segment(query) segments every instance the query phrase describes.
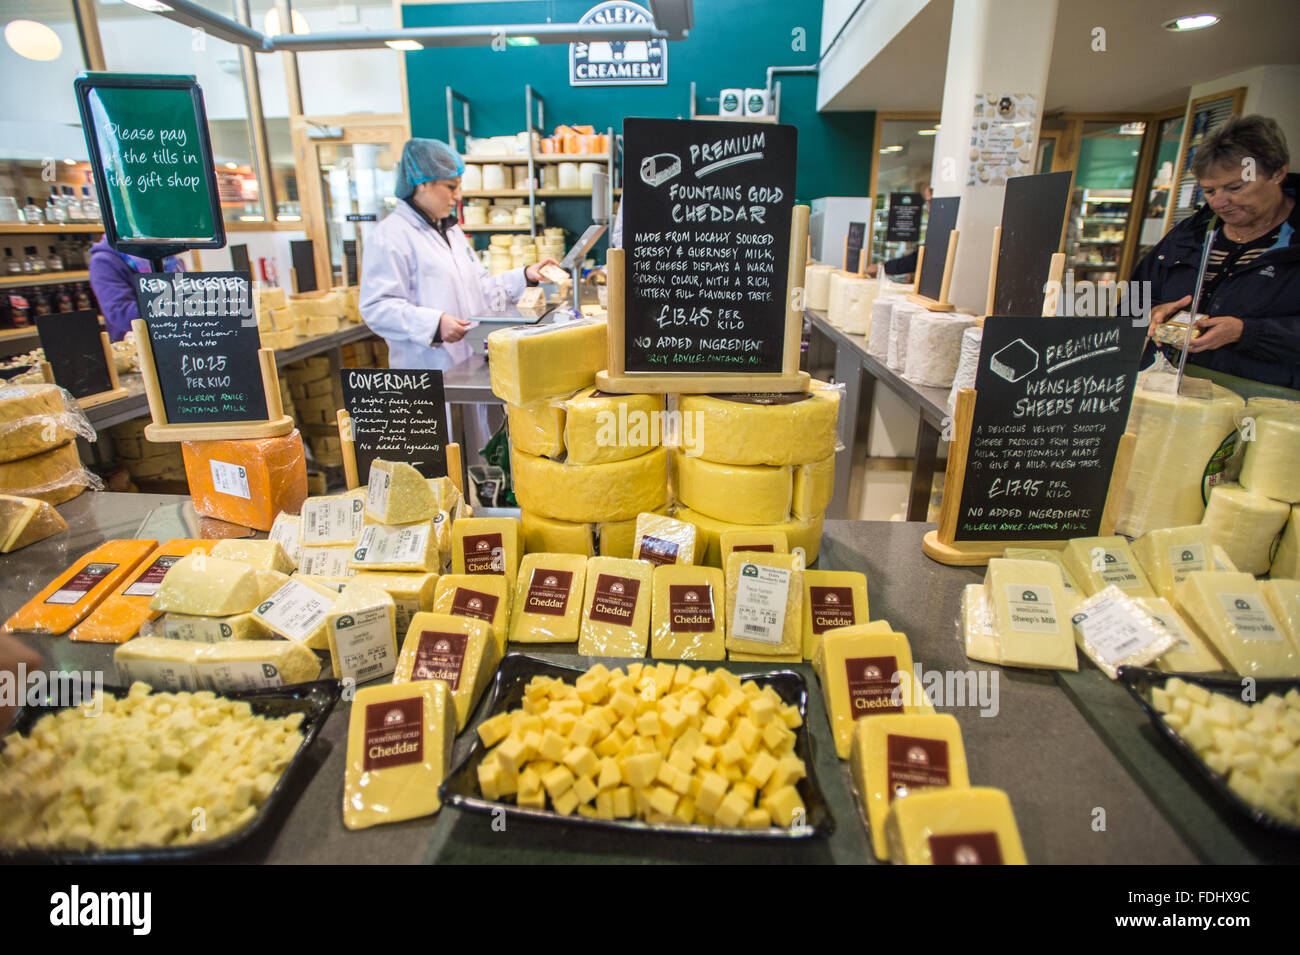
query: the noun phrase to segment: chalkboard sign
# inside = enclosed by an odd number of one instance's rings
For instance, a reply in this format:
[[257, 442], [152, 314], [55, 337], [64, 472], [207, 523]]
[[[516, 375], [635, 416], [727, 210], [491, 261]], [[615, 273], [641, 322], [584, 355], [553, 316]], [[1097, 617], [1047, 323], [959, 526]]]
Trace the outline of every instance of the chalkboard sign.
[[352, 439], [358, 478], [361, 483], [367, 482], [371, 463], [377, 458], [409, 463], [427, 478], [446, 476], [448, 472], [446, 455], [447, 427], [442, 371], [421, 369], [379, 369], [343, 368], [341, 374], [344, 405], [351, 419]]
[[796, 128], [786, 125], [628, 118], [624, 126], [624, 246], [626, 250], [624, 372], [775, 373], [783, 372], [787, 285], [795, 179]]
[[314, 246], [312, 240], [291, 240], [290, 245], [292, 265], [296, 281], [296, 293], [303, 293], [318, 290], [314, 256]]
[[137, 298], [141, 317], [145, 322], [168, 424], [264, 421], [269, 417], [259, 354], [260, 342], [257, 320], [252, 311], [251, 279], [248, 273], [224, 272], [180, 272], [137, 275]]
[[229, 246], [229, 250], [232, 262], [232, 269], [236, 272], [245, 272], [252, 273], [251, 263], [249, 255], [247, 244], [233, 244]]
[[342, 240], [344, 263], [345, 285], [354, 286], [359, 284], [359, 277], [357, 246], [356, 240]]
[[924, 198], [922, 194], [913, 192], [890, 193], [886, 237], [886, 242], [919, 242], [921, 221], [924, 208]]
[[917, 292], [920, 296], [937, 301], [942, 300], [943, 280], [951, 231], [956, 228], [960, 197], [931, 198], [929, 215], [925, 236], [925, 246]]
[[844, 266], [845, 271], [857, 271], [865, 239], [866, 226], [864, 222], [851, 222], [848, 225], [846, 241], [846, 252]]
[[992, 316], [985, 321], [976, 380], [976, 398], [955, 535], [956, 541], [1055, 540], [1099, 534], [1119, 441], [1126, 426], [1146, 330], [1128, 321], [1105, 318]]
[[202, 92], [193, 76], [90, 73], [79, 76], [74, 84], [108, 241], [113, 248], [155, 259], [187, 249], [221, 248], [226, 242]]
[[92, 309], [75, 312], [37, 316], [36, 323], [41, 345], [55, 383], [64, 388], [78, 399], [110, 391], [117, 387], [110, 372], [103, 342], [102, 331], [97, 315]]
[[1071, 172], [1011, 177], [1007, 182], [1002, 216], [992, 314], [1009, 315], [1041, 313], [1052, 255], [1060, 250], [1068, 203]]

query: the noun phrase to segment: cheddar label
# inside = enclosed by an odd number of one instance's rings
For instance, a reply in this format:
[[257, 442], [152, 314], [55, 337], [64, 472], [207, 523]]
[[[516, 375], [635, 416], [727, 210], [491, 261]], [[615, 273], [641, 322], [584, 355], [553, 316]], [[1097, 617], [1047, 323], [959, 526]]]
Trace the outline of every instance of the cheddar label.
[[931, 835], [928, 839], [932, 860], [935, 865], [1003, 865], [997, 834], [993, 832], [940, 835]]
[[538, 567], [533, 571], [523, 609], [525, 613], [562, 616], [566, 613], [573, 573], [569, 571], [554, 570]]
[[589, 619], [625, 626], [632, 626], [641, 582], [637, 579], [608, 574], [599, 574], [597, 580], [592, 604], [588, 612]]
[[948, 744], [946, 740], [889, 734], [887, 738], [887, 789], [889, 801], [906, 796], [912, 791], [922, 788], [946, 787], [950, 785]]
[[812, 629], [814, 634], [820, 635], [830, 629], [853, 626], [856, 622], [852, 588], [846, 587], [810, 586], [809, 592], [812, 615]]
[[164, 577], [171, 566], [181, 559], [183, 555], [163, 555], [149, 565], [143, 572], [138, 575], [133, 583], [123, 591], [123, 596], [144, 596], [151, 597], [155, 595]]
[[677, 562], [679, 548], [677, 543], [648, 535], [641, 538], [637, 559], [645, 560], [657, 565], [673, 564]]
[[506, 554], [501, 533], [489, 533], [478, 535], [466, 535], [462, 542], [465, 570], [466, 574], [505, 574]]
[[365, 750], [362, 767], [366, 772], [422, 762], [423, 756], [423, 697], [418, 696], [406, 699], [368, 704], [365, 716]]
[[47, 604], [70, 605], [78, 603], [99, 583], [104, 576], [112, 572], [119, 565], [115, 563], [89, 563], [43, 602]]
[[854, 719], [863, 716], [889, 712], [900, 713], [904, 712], [903, 704], [892, 701], [896, 686], [893, 677], [898, 668], [895, 656], [883, 656], [867, 658], [850, 658], [845, 660], [845, 665], [851, 711]]
[[670, 630], [675, 633], [713, 632], [717, 629], [714, 616], [711, 584], [699, 585], [669, 585]]
[[488, 594], [462, 587], [458, 587], [454, 594], [450, 614], [457, 616], [473, 618], [493, 622], [499, 599], [497, 595]]
[[439, 680], [445, 682], [453, 693], [458, 690], [468, 643], [468, 635], [463, 633], [422, 631], [418, 644], [411, 680]]

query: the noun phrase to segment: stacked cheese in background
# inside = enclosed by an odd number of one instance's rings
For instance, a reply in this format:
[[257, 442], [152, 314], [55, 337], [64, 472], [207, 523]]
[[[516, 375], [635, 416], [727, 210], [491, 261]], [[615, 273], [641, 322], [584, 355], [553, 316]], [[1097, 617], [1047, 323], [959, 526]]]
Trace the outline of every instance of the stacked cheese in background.
[[259, 333], [262, 346], [279, 350], [291, 348], [297, 344], [298, 337], [296, 321], [283, 288], [258, 285], [253, 291], [254, 299], [253, 306], [258, 322]]
[[148, 441], [144, 434], [145, 427], [151, 422], [147, 417], [116, 424], [109, 429], [115, 460], [127, 470], [133, 482], [182, 481], [186, 479], [183, 457], [178, 443], [156, 443]]
[[29, 383], [0, 387], [0, 493], [30, 497], [56, 505], [76, 497], [89, 486], [101, 486], [97, 478], [82, 467], [76, 441], [78, 435], [94, 442], [95, 433], [68, 392], [54, 384]]

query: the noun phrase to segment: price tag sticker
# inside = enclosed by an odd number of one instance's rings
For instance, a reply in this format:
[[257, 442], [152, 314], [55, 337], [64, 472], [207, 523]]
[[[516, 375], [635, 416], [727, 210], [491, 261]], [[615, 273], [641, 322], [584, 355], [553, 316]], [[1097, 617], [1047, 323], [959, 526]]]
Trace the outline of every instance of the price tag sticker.
[[220, 493], [242, 498], [248, 500], [251, 496], [246, 469], [241, 466], [213, 459], [209, 462], [214, 489]]
[[732, 634], [736, 637], [775, 645], [781, 643], [791, 575], [789, 570], [744, 562], [741, 566], [736, 599], [732, 620]]

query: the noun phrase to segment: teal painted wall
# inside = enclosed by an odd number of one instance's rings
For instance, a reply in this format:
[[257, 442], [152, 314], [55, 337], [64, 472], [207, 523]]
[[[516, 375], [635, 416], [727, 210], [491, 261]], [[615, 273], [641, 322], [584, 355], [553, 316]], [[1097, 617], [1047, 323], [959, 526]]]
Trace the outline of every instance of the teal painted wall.
[[[569, 87], [567, 45], [508, 47], [500, 53], [484, 47], [437, 49], [406, 53], [412, 132], [417, 136], [447, 139], [446, 86], [450, 86], [470, 99], [472, 128], [476, 136], [509, 135], [524, 128], [524, 86], [529, 83], [545, 98], [547, 133], [560, 123], [591, 124], [601, 131], [610, 126], [620, 133], [624, 116], [687, 117], [690, 113], [690, 82], [696, 81], [700, 112], [717, 112], [717, 96], [722, 88], [764, 87], [766, 67], [813, 64], [820, 46], [821, 2], [791, 4], [745, 0], [696, 0], [695, 25], [686, 41], [669, 43], [668, 84], [661, 86], [608, 87]], [[874, 113], [816, 113], [816, 74], [777, 76], [782, 85], [781, 122], [798, 127], [797, 197], [801, 203], [825, 195], [868, 195]], [[576, 22], [597, 0], [552, 0], [548, 3], [416, 4], [403, 6], [404, 25], [408, 27], [537, 22], [548, 14], [554, 21]], [[587, 224], [590, 202], [584, 199], [548, 199], [548, 221], [576, 232]], [[796, 27], [805, 31], [800, 51], [793, 48]]]

